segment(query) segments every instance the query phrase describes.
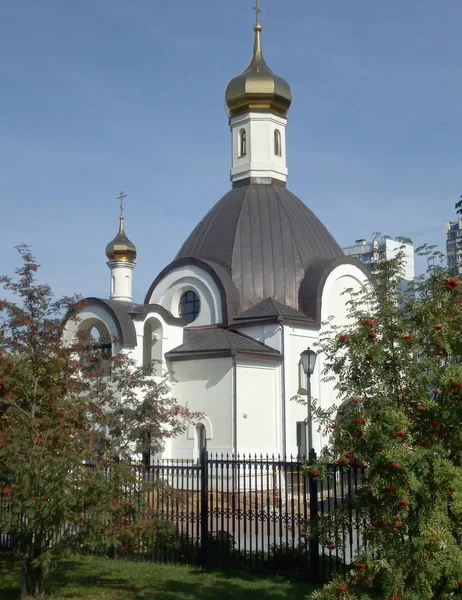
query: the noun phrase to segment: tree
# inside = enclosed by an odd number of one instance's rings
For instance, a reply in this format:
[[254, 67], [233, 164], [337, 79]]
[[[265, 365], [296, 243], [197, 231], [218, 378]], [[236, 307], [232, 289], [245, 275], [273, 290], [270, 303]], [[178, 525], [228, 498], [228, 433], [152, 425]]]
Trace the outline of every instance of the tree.
[[[436, 600], [449, 598], [462, 590], [462, 287], [459, 278], [449, 276], [446, 268], [434, 265], [441, 257], [430, 248], [423, 247], [429, 262], [428, 273], [417, 280], [414, 290], [403, 296], [398, 283], [402, 257], [378, 264], [375, 286], [351, 297], [349, 304], [351, 325], [342, 329], [332, 327], [325, 331], [321, 345], [327, 378], [333, 381], [344, 407], [341, 418], [336, 418], [332, 411], [316, 410], [322, 427], [330, 433], [329, 455], [322, 458], [316, 472], [326, 472], [324, 464], [333, 460], [357, 470], [363, 480], [355, 500], [356, 516], [363, 525], [367, 543], [345, 578], [337, 577], [321, 591], [311, 596], [320, 600], [331, 598], [378, 598], [386, 600]], [[339, 509], [332, 518], [320, 516], [318, 524], [322, 542], [328, 539], [341, 548], [345, 514]]]
[[413, 242], [411, 238], [410, 237], [402, 236], [396, 236], [395, 241], [401, 242], [403, 244], [413, 244]]
[[38, 598], [43, 597], [47, 577], [54, 563], [68, 551], [97, 544], [117, 549], [125, 525], [146, 510], [146, 482], [134, 471], [132, 461], [134, 454], [161, 449], [163, 439], [183, 432], [186, 424], [197, 416], [171, 398], [168, 375], [161, 381], [135, 365], [126, 354], [120, 353], [108, 358], [101, 355], [101, 349], [88, 337], [65, 343], [62, 335], [63, 317], [76, 318], [83, 304], [75, 298], [55, 299], [49, 286], [38, 283], [36, 277], [38, 266], [26, 246], [18, 248], [22, 261], [14, 277], [0, 276], [0, 281], [8, 297], [0, 303], [0, 490], [11, 511], [0, 511], [0, 531], [11, 533], [15, 551], [22, 559], [21, 597], [31, 594]]
[[455, 203], [455, 206], [456, 212], [459, 216], [460, 215], [462, 214], [462, 196], [461, 194], [459, 201]]

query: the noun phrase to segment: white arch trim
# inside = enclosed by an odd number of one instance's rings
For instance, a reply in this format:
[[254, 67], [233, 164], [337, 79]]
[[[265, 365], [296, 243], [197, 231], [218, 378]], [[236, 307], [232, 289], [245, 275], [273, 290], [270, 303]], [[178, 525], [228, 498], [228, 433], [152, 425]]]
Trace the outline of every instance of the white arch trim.
[[[345, 289], [352, 288], [361, 288], [370, 285], [366, 275], [359, 268], [354, 265], [347, 264], [343, 264], [334, 269], [328, 276], [324, 285], [322, 293], [322, 299], [321, 322], [327, 320], [331, 314], [334, 307], [332, 305], [332, 292], [336, 283], [341, 281], [344, 282]], [[344, 296], [336, 299], [338, 303], [344, 305], [348, 298]]]
[[204, 425], [206, 433], [206, 439], [211, 440], [213, 436], [212, 424], [210, 420], [207, 416], [203, 415], [200, 420], [196, 423], [190, 424], [188, 427], [188, 439], [195, 439], [196, 431], [196, 425], [200, 424]]
[[189, 290], [195, 291], [199, 297], [201, 304], [199, 316], [194, 322], [194, 326], [201, 325], [208, 325], [222, 322], [222, 306], [220, 293], [214, 280], [211, 275], [196, 265], [186, 265], [178, 268], [171, 271], [157, 284], [152, 293], [150, 299], [150, 303], [158, 304], [164, 307], [175, 316], [179, 317], [179, 304], [182, 294]]
[[91, 307], [85, 308], [77, 315], [77, 320], [70, 319], [66, 324], [64, 328], [63, 336], [66, 341], [70, 343], [79, 329], [90, 329], [94, 326], [100, 323], [108, 330], [110, 336], [114, 338], [118, 338], [118, 333], [117, 326], [114, 320], [102, 306], [92, 306]]

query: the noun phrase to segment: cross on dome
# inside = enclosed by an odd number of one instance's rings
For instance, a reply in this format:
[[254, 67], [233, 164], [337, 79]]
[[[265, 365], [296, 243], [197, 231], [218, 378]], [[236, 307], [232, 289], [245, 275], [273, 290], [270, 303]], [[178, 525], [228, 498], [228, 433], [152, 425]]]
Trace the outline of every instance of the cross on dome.
[[259, 16], [262, 12], [260, 8], [260, 0], [256, 0], [256, 4], [253, 8], [256, 12], [256, 25], [259, 25]]
[[126, 235], [124, 227], [124, 218], [123, 214], [124, 208], [124, 200], [127, 196], [122, 190], [117, 198], [120, 202], [119, 230], [116, 236], [106, 247], [106, 255], [109, 261], [120, 261], [134, 264], [134, 261], [136, 257], [136, 246], [130, 241]]
[[124, 218], [123, 217], [124, 205], [124, 200], [127, 196], [122, 190], [117, 198], [120, 202], [120, 217]]
[[262, 28], [260, 21], [261, 10], [260, 5], [260, 0], [256, 0], [253, 9], [256, 13], [256, 23], [253, 28], [255, 33], [253, 53], [250, 62], [244, 72], [231, 80], [228, 84], [225, 95], [230, 117], [242, 115], [251, 112], [268, 112], [286, 118], [292, 99], [292, 95], [290, 87], [286, 81], [271, 71], [266, 62], [263, 55], [261, 36]]

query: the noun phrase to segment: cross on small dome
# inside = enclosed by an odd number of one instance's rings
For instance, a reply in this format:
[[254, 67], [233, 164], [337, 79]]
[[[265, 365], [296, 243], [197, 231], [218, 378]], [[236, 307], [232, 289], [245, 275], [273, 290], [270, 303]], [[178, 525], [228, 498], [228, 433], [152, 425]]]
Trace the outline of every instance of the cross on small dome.
[[119, 231], [116, 236], [106, 247], [106, 256], [111, 261], [134, 262], [137, 254], [136, 247], [125, 234], [123, 212], [124, 208], [123, 201], [127, 196], [121, 191], [117, 199], [120, 201]]

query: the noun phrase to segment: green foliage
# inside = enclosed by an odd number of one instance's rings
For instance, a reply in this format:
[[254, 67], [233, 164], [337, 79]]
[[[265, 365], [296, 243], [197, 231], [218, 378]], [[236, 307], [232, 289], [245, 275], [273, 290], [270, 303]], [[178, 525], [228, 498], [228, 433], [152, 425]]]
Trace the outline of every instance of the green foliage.
[[[0, 489], [11, 510], [0, 512], [0, 531], [11, 533], [15, 552], [23, 558], [23, 597], [28, 592], [42, 598], [46, 577], [56, 560], [76, 548], [103, 542], [109, 547], [119, 547], [124, 524], [146, 518], [146, 503], [149, 495], [169, 492], [145, 481], [141, 467], [134, 471], [132, 460], [134, 453], [159, 450], [164, 438], [182, 432], [193, 415], [170, 396], [169, 378], [157, 379], [136, 366], [126, 354], [116, 353], [103, 359], [100, 348], [87, 335], [66, 341], [63, 331], [63, 316], [75, 321], [84, 304], [74, 297], [55, 300], [49, 286], [36, 283], [38, 266], [26, 247], [19, 247], [22, 262], [14, 278], [3, 276], [0, 281], [8, 297], [0, 303]], [[118, 340], [109, 340], [109, 345], [118, 350]]]
[[[403, 600], [433, 600], [450, 598], [462, 588], [462, 394], [462, 284], [441, 266], [435, 266], [440, 257], [427, 247], [420, 250], [428, 257], [429, 272], [403, 295], [400, 279], [402, 257], [379, 264], [375, 286], [348, 298], [350, 325], [340, 330], [332, 326], [325, 330], [321, 343], [326, 377], [334, 382], [343, 407], [337, 418], [318, 409], [321, 427], [331, 435], [328, 455], [317, 468], [322, 474], [322, 463], [331, 460], [351, 465], [361, 472], [362, 484], [354, 501], [356, 517], [364, 524], [367, 543], [348, 576], [343, 579], [338, 578], [312, 597], [321, 600], [336, 597], [344, 600], [363, 597]], [[321, 536], [333, 538], [336, 544], [341, 543], [345, 522], [341, 509], [332, 515], [320, 516], [318, 525]]]
[[290, 544], [275, 544], [271, 546], [268, 555], [268, 559], [271, 570], [277, 573], [283, 572], [300, 575], [306, 571], [306, 566], [308, 562], [308, 544], [301, 540], [297, 546], [293, 546]]
[[138, 519], [133, 522], [129, 522], [122, 526], [118, 537], [120, 544], [117, 549], [118, 556], [147, 556], [155, 551], [156, 547], [165, 547], [171, 549], [178, 549], [180, 546], [177, 528], [167, 521], [159, 519], [155, 514], [148, 514], [142, 519]]
[[456, 211], [458, 215], [462, 214], [462, 194], [460, 197], [460, 200], [457, 202], [455, 204]]

